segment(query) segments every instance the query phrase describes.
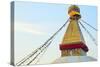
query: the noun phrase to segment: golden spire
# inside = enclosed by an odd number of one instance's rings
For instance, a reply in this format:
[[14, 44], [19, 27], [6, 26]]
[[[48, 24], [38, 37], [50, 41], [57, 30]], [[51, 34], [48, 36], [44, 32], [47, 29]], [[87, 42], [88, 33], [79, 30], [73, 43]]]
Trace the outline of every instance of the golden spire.
[[88, 50], [87, 45], [86, 47], [85, 42], [82, 34], [78, 23], [78, 20], [81, 18], [80, 11], [79, 7], [75, 5], [73, 5], [69, 7], [68, 13], [70, 17], [70, 22], [66, 31], [63, 38], [62, 43], [61, 45], [60, 43], [60, 47], [62, 55], [63, 56], [70, 56], [73, 55], [71, 56], [76, 55], [86, 55], [86, 53]]

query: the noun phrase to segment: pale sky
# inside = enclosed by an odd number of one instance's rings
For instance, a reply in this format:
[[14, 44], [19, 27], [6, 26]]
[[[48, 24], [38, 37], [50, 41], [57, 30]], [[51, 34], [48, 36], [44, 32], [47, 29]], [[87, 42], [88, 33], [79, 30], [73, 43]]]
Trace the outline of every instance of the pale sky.
[[[56, 4], [42, 3], [26, 2], [20, 2], [16, 1], [15, 4], [15, 61], [17, 62], [30, 53], [35, 49], [41, 45], [54, 33], [66, 22], [69, 16], [68, 16], [67, 12], [70, 5], [64, 4]], [[39, 63], [50, 63], [52, 62], [56, 59], [60, 57], [60, 55], [59, 44], [61, 43], [63, 36], [68, 24], [67, 24], [65, 28], [57, 35], [53, 41], [53, 43], [51, 44], [46, 52], [41, 59]], [[94, 27], [97, 28], [97, 7], [95, 6], [87, 6], [79, 5], [81, 11], [82, 19], [86, 21], [86, 22], [90, 24]], [[86, 42], [87, 47], [88, 45], [89, 51], [87, 55], [92, 57], [97, 58], [97, 47], [93, 42], [85, 31], [81, 27], [82, 32]], [[93, 36], [97, 39], [96, 32], [94, 31], [89, 27], [85, 24], [83, 23], [87, 29], [91, 32]]]

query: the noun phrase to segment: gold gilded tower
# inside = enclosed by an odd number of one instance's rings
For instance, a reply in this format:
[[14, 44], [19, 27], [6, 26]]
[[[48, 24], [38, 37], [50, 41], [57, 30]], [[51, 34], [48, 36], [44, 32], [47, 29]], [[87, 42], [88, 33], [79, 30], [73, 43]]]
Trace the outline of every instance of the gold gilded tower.
[[80, 11], [79, 7], [75, 5], [73, 5], [69, 7], [68, 13], [70, 17], [70, 21], [68, 22], [70, 22], [67, 29], [65, 33], [61, 44], [60, 45], [61, 54], [62, 58], [64, 56], [82, 56], [86, 55], [87, 50], [88, 52], [88, 47], [86, 45], [81, 31], [78, 23], [79, 19], [81, 18]]

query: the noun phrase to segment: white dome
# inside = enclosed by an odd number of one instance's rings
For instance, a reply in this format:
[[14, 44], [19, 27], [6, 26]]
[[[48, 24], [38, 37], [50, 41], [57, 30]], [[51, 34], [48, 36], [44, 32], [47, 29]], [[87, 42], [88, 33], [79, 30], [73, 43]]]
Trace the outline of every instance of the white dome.
[[79, 62], [85, 62], [92, 61], [96, 61], [98, 59], [95, 59], [89, 56], [69, 56], [65, 57], [62, 57], [57, 59], [52, 63], [66, 63]]

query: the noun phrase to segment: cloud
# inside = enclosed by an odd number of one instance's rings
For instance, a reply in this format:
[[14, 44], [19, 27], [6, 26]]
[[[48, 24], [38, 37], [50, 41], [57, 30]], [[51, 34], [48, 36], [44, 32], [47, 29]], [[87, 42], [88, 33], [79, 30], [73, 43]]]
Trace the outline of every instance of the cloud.
[[18, 22], [15, 22], [15, 31], [18, 32], [23, 32], [30, 33], [36, 35], [44, 35], [46, 33], [42, 31], [42, 27], [41, 27], [38, 25], [30, 23], [24, 23], [20, 22], [22, 23]]

